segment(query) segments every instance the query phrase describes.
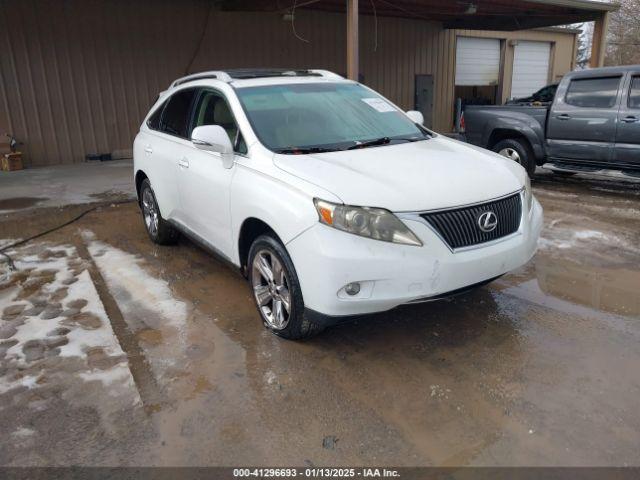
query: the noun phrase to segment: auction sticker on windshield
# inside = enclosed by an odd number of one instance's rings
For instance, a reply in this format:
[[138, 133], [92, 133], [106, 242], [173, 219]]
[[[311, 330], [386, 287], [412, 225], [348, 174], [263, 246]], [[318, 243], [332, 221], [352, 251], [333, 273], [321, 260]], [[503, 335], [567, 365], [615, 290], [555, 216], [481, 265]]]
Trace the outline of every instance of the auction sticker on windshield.
[[361, 100], [379, 112], [391, 112], [396, 111], [394, 107], [382, 99], [380, 98], [362, 98]]

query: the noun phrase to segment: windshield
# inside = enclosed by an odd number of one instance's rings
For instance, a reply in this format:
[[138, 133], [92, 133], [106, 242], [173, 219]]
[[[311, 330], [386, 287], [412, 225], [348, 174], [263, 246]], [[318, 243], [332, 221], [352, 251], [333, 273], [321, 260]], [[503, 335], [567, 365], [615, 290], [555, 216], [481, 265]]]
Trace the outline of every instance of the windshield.
[[557, 85], [552, 85], [541, 88], [538, 92], [533, 94], [534, 100], [541, 101], [551, 101], [555, 95], [555, 92], [557, 88]]
[[424, 140], [428, 134], [380, 96], [358, 84], [342, 83], [312, 83], [239, 88], [236, 91], [255, 132], [262, 143], [271, 150], [280, 153], [306, 153], [370, 147], [392, 143]]

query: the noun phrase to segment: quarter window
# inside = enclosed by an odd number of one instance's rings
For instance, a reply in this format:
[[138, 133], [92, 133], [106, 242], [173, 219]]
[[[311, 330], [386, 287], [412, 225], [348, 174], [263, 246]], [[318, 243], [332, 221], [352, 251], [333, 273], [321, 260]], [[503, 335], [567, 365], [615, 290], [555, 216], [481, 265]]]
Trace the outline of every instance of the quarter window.
[[565, 99], [566, 103], [577, 107], [596, 108], [610, 108], [615, 105], [617, 93], [621, 77], [605, 77], [601, 78], [589, 78], [572, 80], [568, 88]]
[[155, 112], [151, 115], [147, 121], [147, 125], [150, 129], [155, 130], [160, 130], [160, 125], [161, 117], [164, 109], [166, 105], [165, 101], [161, 106], [157, 108]]
[[640, 76], [633, 76], [629, 96], [628, 107], [635, 109], [640, 109]]
[[186, 89], [178, 92], [171, 96], [163, 111], [160, 124], [160, 130], [165, 133], [185, 138], [188, 136], [189, 116], [196, 89]]

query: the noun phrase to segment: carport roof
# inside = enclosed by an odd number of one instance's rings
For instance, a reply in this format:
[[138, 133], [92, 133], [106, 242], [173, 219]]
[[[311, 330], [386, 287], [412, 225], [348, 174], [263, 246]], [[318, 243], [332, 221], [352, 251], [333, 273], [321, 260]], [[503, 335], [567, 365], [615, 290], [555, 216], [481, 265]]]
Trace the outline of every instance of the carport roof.
[[[360, 14], [373, 14], [375, 9], [377, 15], [384, 16], [415, 18], [442, 22], [446, 28], [498, 30], [515, 30], [544, 27], [589, 21], [595, 20], [605, 12], [618, 9], [618, 5], [613, 3], [585, 0], [375, 0], [359, 2]], [[251, 0], [219, 0], [219, 5], [225, 10], [290, 11], [296, 2], [296, 8], [303, 8], [339, 12], [345, 12], [347, 2], [343, 0]]]

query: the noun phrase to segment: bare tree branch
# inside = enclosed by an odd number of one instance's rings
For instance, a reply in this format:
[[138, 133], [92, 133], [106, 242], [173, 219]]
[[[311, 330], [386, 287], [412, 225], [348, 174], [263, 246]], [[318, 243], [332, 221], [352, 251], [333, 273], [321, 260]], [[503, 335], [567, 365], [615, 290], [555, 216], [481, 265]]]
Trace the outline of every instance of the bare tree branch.
[[620, 0], [620, 9], [611, 15], [608, 34], [608, 42], [607, 53], [605, 61], [605, 65], [617, 65], [640, 64], [640, 28], [640, 0]]

